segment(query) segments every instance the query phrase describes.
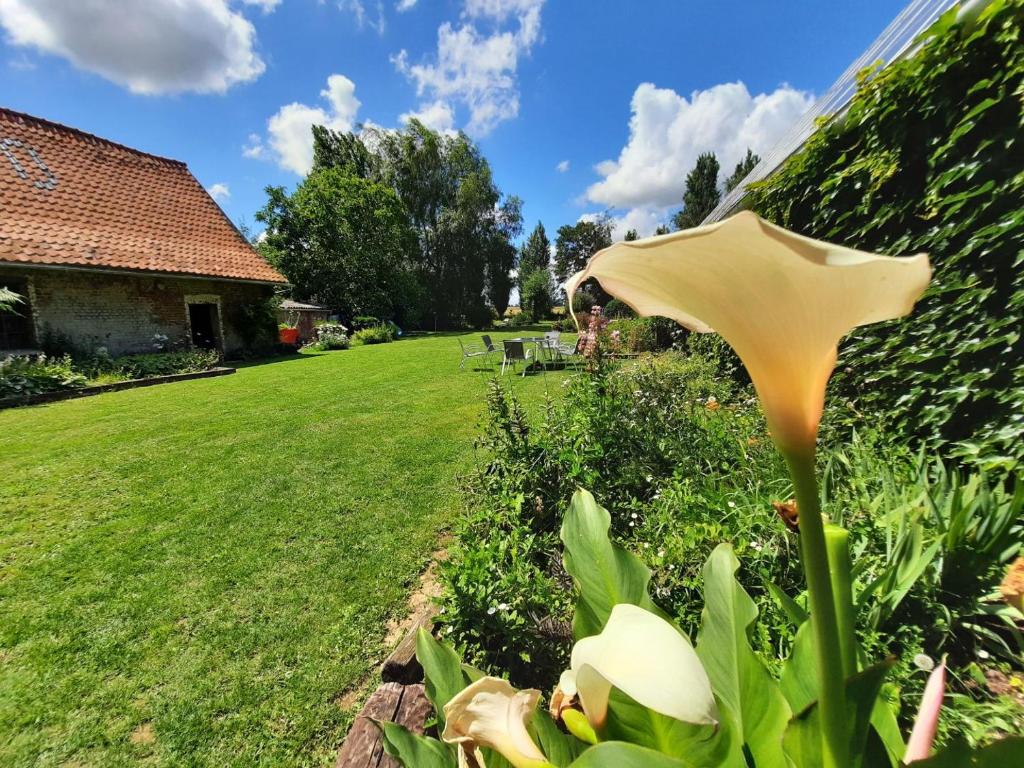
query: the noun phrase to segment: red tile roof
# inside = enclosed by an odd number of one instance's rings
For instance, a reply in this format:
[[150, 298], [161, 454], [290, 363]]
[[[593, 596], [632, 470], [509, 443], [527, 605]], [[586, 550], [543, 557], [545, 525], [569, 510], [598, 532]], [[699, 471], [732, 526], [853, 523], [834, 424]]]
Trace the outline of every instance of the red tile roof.
[[278, 283], [286, 280], [252, 248], [182, 162], [143, 153], [59, 124], [0, 108], [0, 265], [8, 263], [146, 271]]

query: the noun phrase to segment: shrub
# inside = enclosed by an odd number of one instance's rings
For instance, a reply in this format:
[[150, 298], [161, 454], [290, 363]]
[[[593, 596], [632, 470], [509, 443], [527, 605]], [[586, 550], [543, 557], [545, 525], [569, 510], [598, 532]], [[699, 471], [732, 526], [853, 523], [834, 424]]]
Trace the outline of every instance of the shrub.
[[606, 305], [604, 309], [605, 314], [609, 319], [626, 318], [633, 318], [637, 316], [630, 306], [620, 300], [613, 298]]
[[935, 269], [932, 287], [907, 320], [857, 329], [843, 346], [833, 389], [862, 412], [869, 408], [909, 436], [922, 438], [965, 461], [1008, 470], [1024, 461], [1024, 346], [1019, 343], [1024, 284], [1019, 255], [1024, 251], [1024, 156], [1020, 144], [1020, 83], [1024, 75], [1024, 1], [1007, 0], [959, 23], [952, 9], [927, 34], [919, 52], [862, 77], [857, 94], [841, 115], [824, 125], [772, 177], [751, 187], [752, 208], [767, 218], [803, 234], [870, 251], [894, 254], [929, 252]]
[[366, 315], [363, 315], [352, 318], [352, 330], [357, 331], [366, 328], [378, 326], [381, 322], [379, 318]]
[[523, 277], [520, 302], [524, 314], [536, 321], [547, 319], [552, 312], [554, 287], [550, 271], [546, 268], [534, 270]]
[[86, 385], [87, 381], [85, 376], [74, 370], [70, 356], [49, 358], [43, 354], [36, 357], [13, 356], [0, 359], [0, 397], [22, 397], [49, 392], [80, 388]]
[[357, 343], [366, 345], [388, 343], [394, 340], [396, 335], [394, 326], [390, 324], [380, 324], [360, 329], [353, 334], [352, 339]]
[[349, 349], [350, 345], [350, 339], [347, 333], [347, 329], [339, 323], [327, 322], [323, 322], [318, 324], [315, 328], [316, 340], [309, 347], [322, 351]]
[[221, 360], [217, 350], [206, 350], [196, 349], [183, 351], [124, 356], [112, 359], [108, 357], [93, 357], [94, 365], [90, 368], [87, 364], [82, 368], [96, 375], [105, 374], [118, 374], [128, 379], [140, 379], [178, 374], [202, 372], [217, 366]]

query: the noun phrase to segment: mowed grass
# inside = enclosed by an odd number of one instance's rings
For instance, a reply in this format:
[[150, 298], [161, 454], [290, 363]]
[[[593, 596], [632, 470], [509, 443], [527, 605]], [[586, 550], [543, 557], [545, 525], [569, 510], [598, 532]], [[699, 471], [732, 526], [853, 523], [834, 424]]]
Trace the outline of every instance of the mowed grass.
[[[428, 336], [337, 352], [306, 355], [240, 368], [237, 374], [0, 412], [0, 766], [237, 765], [328, 765], [353, 715], [340, 699], [363, 688], [388, 650], [382, 645], [387, 620], [404, 613], [407, 595], [444, 529], [458, 513], [458, 474], [469, 468], [488, 376], [459, 368], [456, 336]], [[533, 405], [558, 392], [561, 373], [505, 378]]]

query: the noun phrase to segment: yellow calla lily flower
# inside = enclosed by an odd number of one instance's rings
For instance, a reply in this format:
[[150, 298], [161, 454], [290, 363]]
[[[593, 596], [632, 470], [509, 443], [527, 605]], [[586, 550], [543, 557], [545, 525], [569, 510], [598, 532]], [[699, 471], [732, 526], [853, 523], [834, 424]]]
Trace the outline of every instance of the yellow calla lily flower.
[[552, 768], [532, 739], [526, 727], [536, 709], [541, 693], [534, 689], [518, 691], [505, 680], [492, 677], [484, 677], [468, 686], [448, 702], [444, 709], [446, 724], [442, 738], [445, 742], [460, 745], [460, 761], [470, 755], [480, 764], [479, 748], [490, 748], [498, 752], [516, 768]]
[[564, 696], [578, 698], [591, 725], [598, 730], [605, 724], [611, 687], [618, 688], [641, 705], [669, 717], [695, 724], [715, 724], [718, 714], [709, 679], [696, 653], [685, 636], [667, 621], [639, 607], [629, 604], [615, 605], [602, 632], [577, 642], [571, 654], [571, 668], [562, 674], [558, 687]]
[[759, 395], [772, 435], [784, 452], [813, 450], [824, 402], [825, 387], [835, 365], [838, 341], [855, 327], [906, 315], [928, 285], [931, 273], [927, 254], [901, 258], [881, 256], [803, 237], [765, 221], [750, 212], [741, 212], [719, 223], [637, 241], [616, 243], [594, 255], [584, 270], [566, 281], [569, 298], [582, 281], [595, 277], [605, 291], [630, 305], [638, 314], [666, 316], [697, 332], [718, 332], [743, 360]]

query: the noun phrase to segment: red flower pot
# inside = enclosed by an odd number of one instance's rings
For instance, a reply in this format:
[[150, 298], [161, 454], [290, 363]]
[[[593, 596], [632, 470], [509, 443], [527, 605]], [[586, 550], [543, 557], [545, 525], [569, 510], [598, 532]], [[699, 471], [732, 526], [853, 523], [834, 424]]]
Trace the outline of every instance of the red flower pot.
[[279, 330], [279, 339], [282, 344], [293, 345], [297, 345], [299, 341], [299, 328], [284, 328]]

